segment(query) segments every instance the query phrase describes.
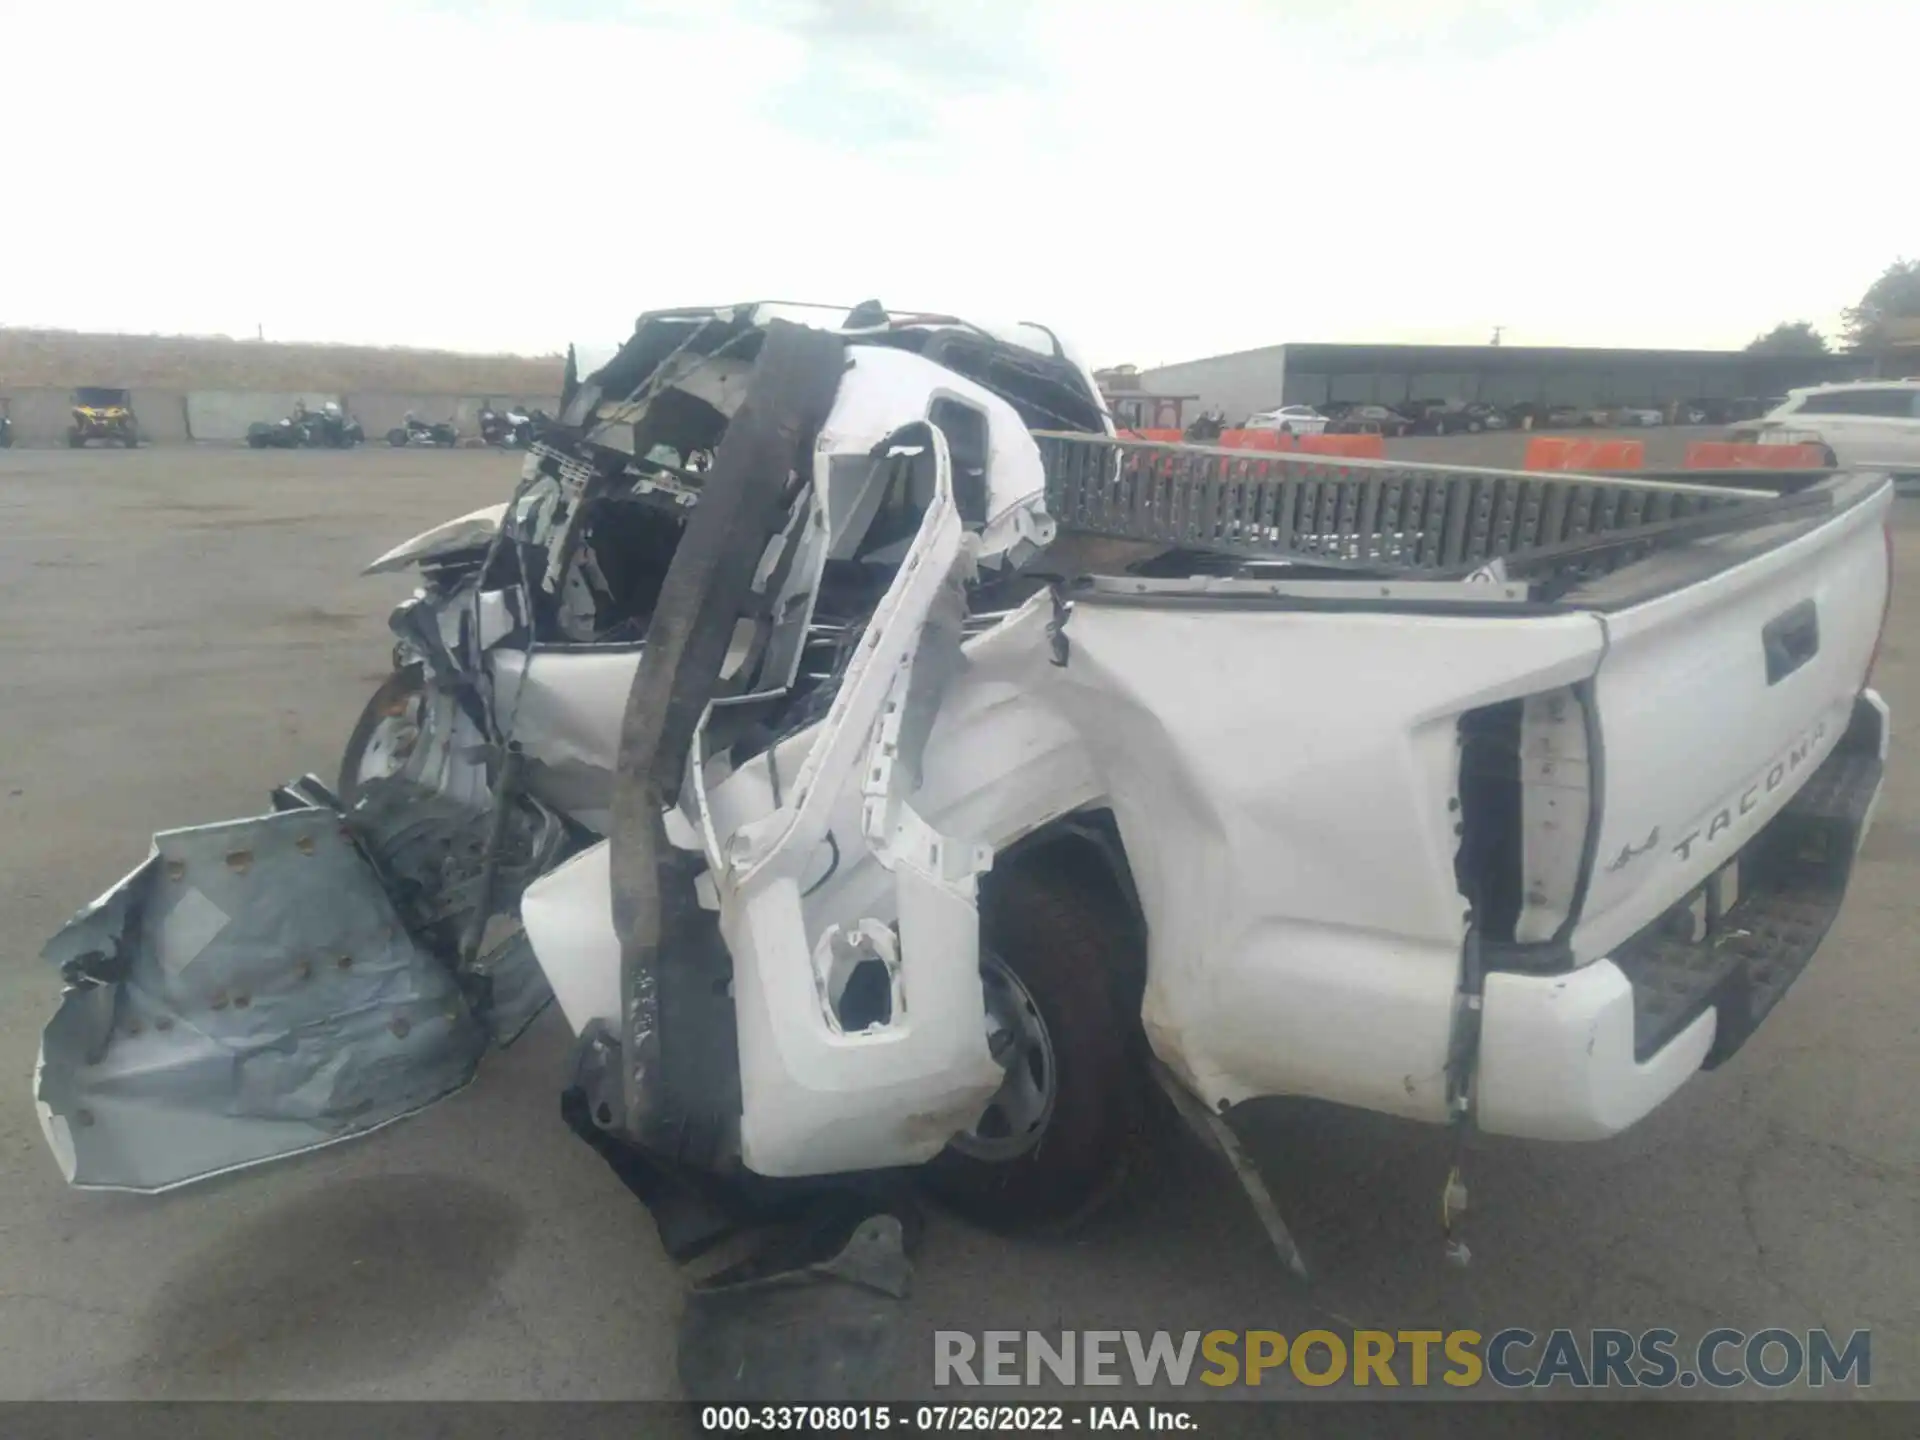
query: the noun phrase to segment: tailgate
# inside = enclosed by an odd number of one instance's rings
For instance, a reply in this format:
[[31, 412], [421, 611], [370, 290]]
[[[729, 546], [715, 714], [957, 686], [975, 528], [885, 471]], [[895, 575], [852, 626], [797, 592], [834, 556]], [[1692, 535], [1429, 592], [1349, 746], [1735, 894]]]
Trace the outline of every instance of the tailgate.
[[1705, 883], [1787, 806], [1845, 733], [1881, 628], [1891, 578], [1884, 528], [1893, 495], [1883, 483], [1823, 524], [1702, 581], [1604, 616], [1608, 643], [1593, 689], [1602, 757], [1598, 777], [1601, 818], [1586, 900], [1571, 944], [1580, 962], [1607, 955]]

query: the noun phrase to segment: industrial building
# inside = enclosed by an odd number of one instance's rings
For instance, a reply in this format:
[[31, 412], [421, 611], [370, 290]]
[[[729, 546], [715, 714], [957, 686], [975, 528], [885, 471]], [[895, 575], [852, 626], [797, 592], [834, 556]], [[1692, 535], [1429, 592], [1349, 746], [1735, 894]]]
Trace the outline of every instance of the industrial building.
[[1794, 357], [1733, 352], [1541, 347], [1330, 344], [1282, 344], [1129, 373], [1125, 387], [1150, 396], [1181, 397], [1188, 410], [1218, 408], [1232, 421], [1285, 404], [1319, 405], [1341, 401], [1395, 405], [1411, 400], [1484, 401], [1504, 406], [1528, 402], [1582, 406], [1643, 405], [1664, 408], [1676, 402], [1778, 396], [1793, 387], [1873, 375], [1873, 358], [1850, 355]]

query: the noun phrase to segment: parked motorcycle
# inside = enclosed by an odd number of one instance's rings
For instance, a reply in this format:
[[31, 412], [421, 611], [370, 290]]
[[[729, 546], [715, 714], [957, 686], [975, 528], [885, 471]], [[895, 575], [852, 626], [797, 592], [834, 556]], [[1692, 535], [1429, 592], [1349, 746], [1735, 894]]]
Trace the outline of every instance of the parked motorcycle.
[[390, 446], [401, 447], [409, 445], [432, 448], [450, 448], [458, 444], [458, 433], [451, 422], [429, 422], [420, 420], [413, 413], [407, 412], [402, 425], [388, 431], [387, 440]]
[[307, 444], [325, 448], [348, 449], [363, 442], [365, 437], [361, 424], [345, 413], [341, 405], [335, 402], [326, 402], [318, 413], [307, 412]]
[[1183, 438], [1189, 442], [1206, 444], [1218, 442], [1226, 428], [1225, 415], [1211, 408], [1199, 416], [1184, 429]]
[[247, 442], [251, 448], [349, 448], [364, 441], [363, 427], [346, 414], [337, 402], [326, 402], [319, 411], [308, 410], [303, 402], [296, 402], [293, 414], [277, 422], [255, 422], [248, 427]]
[[481, 438], [487, 445], [511, 449], [524, 449], [531, 446], [536, 418], [545, 419], [538, 410], [527, 412], [516, 409], [496, 410], [489, 406], [482, 409], [479, 419]]
[[297, 425], [292, 418], [284, 418], [276, 422], [254, 422], [249, 425], [246, 436], [247, 445], [254, 449], [273, 448], [291, 449], [303, 447], [306, 443], [304, 425]]
[[0, 413], [0, 449], [10, 448], [13, 442], [12, 429], [12, 423], [9, 416]]

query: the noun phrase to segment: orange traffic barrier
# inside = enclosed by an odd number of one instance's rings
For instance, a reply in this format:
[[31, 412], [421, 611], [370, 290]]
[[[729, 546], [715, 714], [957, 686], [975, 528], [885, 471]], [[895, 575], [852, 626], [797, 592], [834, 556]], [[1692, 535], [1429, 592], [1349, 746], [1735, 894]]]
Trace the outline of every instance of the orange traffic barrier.
[[1712, 470], [1825, 468], [1826, 456], [1822, 446], [1808, 443], [1782, 444], [1749, 444], [1713, 441], [1689, 443], [1684, 460], [1684, 468]]
[[1644, 443], [1639, 440], [1595, 439], [1561, 436], [1535, 436], [1528, 441], [1523, 467], [1529, 471], [1614, 471], [1640, 469], [1644, 462]]
[[1383, 437], [1377, 434], [1317, 434], [1298, 437], [1297, 448], [1304, 453], [1352, 458], [1385, 459], [1386, 453]]
[[1292, 437], [1282, 435], [1279, 431], [1264, 429], [1231, 429], [1223, 431], [1217, 442], [1221, 447], [1273, 451], [1282, 451], [1292, 448]]
[[1524, 468], [1529, 471], [1559, 470], [1567, 468], [1566, 457], [1573, 442], [1568, 437], [1550, 436], [1537, 436], [1529, 439], [1523, 463]]

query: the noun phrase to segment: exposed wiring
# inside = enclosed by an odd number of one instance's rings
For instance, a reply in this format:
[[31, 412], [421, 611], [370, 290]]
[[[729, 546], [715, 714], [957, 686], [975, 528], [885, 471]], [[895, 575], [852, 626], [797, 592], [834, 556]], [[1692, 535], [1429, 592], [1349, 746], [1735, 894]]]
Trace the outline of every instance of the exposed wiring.
[[836, 873], [840, 863], [840, 851], [835, 838], [829, 831], [825, 837], [831, 852], [829, 867], [822, 876], [801, 892], [801, 899], [808, 898], [826, 884]]

